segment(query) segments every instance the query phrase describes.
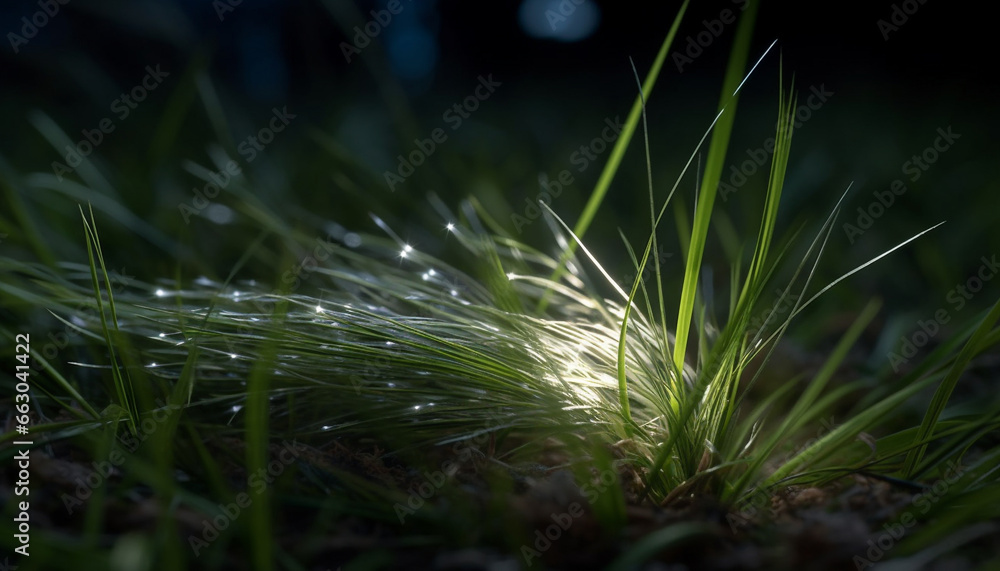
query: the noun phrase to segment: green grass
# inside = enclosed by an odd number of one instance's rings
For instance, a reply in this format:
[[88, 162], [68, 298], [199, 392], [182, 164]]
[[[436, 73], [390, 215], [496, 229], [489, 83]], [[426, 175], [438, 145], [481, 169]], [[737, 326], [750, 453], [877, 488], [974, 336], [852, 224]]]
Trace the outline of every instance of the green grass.
[[[779, 208], [791, 151], [796, 92], [778, 77], [775, 145], [759, 228], [751, 249], [735, 243], [716, 210], [715, 196], [736, 122], [738, 91], [755, 76], [750, 52], [756, 5], [745, 12], [738, 26], [716, 113], [665, 197], [653, 175], [645, 107], [688, 4], [684, 3], [648, 73], [622, 132], [580, 218], [572, 227], [543, 204], [556, 243], [529, 245], [504, 234], [473, 196], [455, 212], [433, 200], [447, 234], [433, 248], [413, 248], [376, 217], [386, 236], [361, 234], [360, 245], [332, 241], [315, 250], [321, 226], [292, 227], [286, 218], [297, 212], [274, 210], [252, 196], [252, 174], [232, 182], [241, 220], [230, 239], [245, 249], [228, 261], [176, 259], [173, 277], [147, 272], [115, 294], [108, 261], [115, 247], [97, 231], [141, 235], [165, 251], [184, 252], [204, 228], [186, 230], [176, 240], [130, 211], [108, 174], [89, 164], [72, 180], [0, 169], [3, 193], [11, 209], [1, 214], [4, 227], [20, 228], [16, 255], [0, 256], [1, 289], [16, 326], [0, 326], [4, 338], [54, 322], [73, 335], [54, 360], [34, 351], [33, 394], [41, 420], [33, 428], [37, 450], [56, 445], [84, 449], [96, 461], [108, 456], [121, 433], [150, 437], [121, 464], [121, 480], [99, 484], [73, 537], [40, 528], [36, 532], [39, 568], [74, 554], [88, 554], [95, 566], [182, 569], [192, 566], [296, 569], [345, 521], [377, 522], [393, 531], [396, 548], [414, 550], [483, 543], [515, 555], [531, 533], [511, 515], [507, 499], [518, 484], [553, 466], [569, 468], [581, 485], [620, 458], [640, 482], [606, 489], [591, 505], [609, 538], [623, 533], [627, 503], [671, 504], [683, 497], [710, 498], [735, 511], [748, 497], [792, 485], [822, 485], [860, 472], [914, 485], [938, 479], [949, 460], [966, 466], [963, 475], [898, 555], [920, 554], [920, 547], [997, 517], [997, 450], [983, 440], [1000, 426], [997, 403], [950, 403], [963, 370], [1000, 341], [1000, 302], [904, 375], [837, 380], [849, 353], [880, 312], [878, 299], [861, 308], [812, 378], [763, 379], [768, 364], [795, 319], [834, 286], [937, 228], [931, 227], [818, 288], [812, 282], [844, 201], [841, 196], [810, 242], [801, 227], [779, 235]], [[587, 233], [642, 119], [651, 233], [639, 251], [621, 236], [637, 277], [623, 290], [586, 246]], [[272, 447], [284, 440], [308, 443], [310, 454], [292, 461], [197, 557], [189, 547], [192, 531], [176, 521], [210, 521], [275, 460]], [[23, 196], [42, 188], [90, 207], [83, 217], [82, 256], [58, 265], [42, 221], [59, 218]], [[164, 158], [192, 93], [198, 92], [221, 139], [228, 123], [208, 79], [193, 71], [179, 88], [153, 145]], [[398, 517], [420, 475], [440, 469], [456, 443], [477, 442], [456, 470], [489, 486], [485, 498], [469, 492], [455, 472], [440, 470], [447, 481], [400, 525]], [[611, 569], [629, 569], [668, 548], [714, 532], [701, 521], [663, 527], [622, 550]], [[155, 532], [107, 534], [104, 502], [129, 500], [139, 489], [155, 491]], [[729, 303], [722, 322], [702, 276], [712, 228], [729, 237]], [[685, 252], [679, 289], [654, 256], [655, 291], [641, 278], [665, 231], [660, 225], [669, 206]], [[775, 286], [794, 306], [759, 332], [751, 324]], [[833, 430], [793, 453], [787, 444], [808, 441], [819, 420], [844, 409], [850, 411]], [[68, 138], [50, 119], [38, 113], [34, 125], [58, 149]], [[904, 405], [934, 388], [920, 424], [906, 417]], [[160, 401], [179, 409], [147, 436], [142, 424], [163, 411]], [[692, 164], [697, 164], [695, 197], [677, 195]], [[243, 278], [253, 267], [275, 268], [269, 284]], [[358, 568], [379, 568], [380, 547], [354, 560]], [[287, 271], [312, 258], [315, 268], [287, 279]], [[225, 280], [193, 278], [208, 264]], [[857, 437], [874, 434], [874, 450]], [[699, 150], [710, 137], [703, 165]], [[787, 259], [805, 248], [797, 264]]]

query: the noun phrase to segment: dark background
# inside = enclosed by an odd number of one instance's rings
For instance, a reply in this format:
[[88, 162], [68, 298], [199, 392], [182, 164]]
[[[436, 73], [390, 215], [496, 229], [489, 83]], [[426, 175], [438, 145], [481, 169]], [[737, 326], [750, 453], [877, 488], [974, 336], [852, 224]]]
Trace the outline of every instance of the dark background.
[[[681, 3], [592, 2], [566, 19], [576, 27], [596, 5], [599, 15], [592, 33], [576, 41], [532, 37], [518, 18], [523, 3], [402, 2], [403, 10], [348, 64], [341, 49], [385, 2], [245, 0], [218, 14], [222, 0], [69, 1], [15, 54], [8, 34], [0, 60], [5, 137], [0, 140], [4, 163], [24, 175], [48, 171], [61, 154], [39, 134], [34, 113], [45, 112], [74, 140], [109, 114], [109, 103], [140, 80], [147, 65], [159, 64], [173, 75], [90, 158], [110, 176], [120, 199], [150, 224], [199, 246], [196, 263], [204, 273], [224, 274], [238, 253], [214, 238], [226, 229], [198, 223], [186, 228], [175, 208], [203, 184], [179, 167], [192, 162], [211, 168], [212, 145], [224, 147], [265, 125], [273, 108], [287, 107], [298, 119], [247, 170], [255, 175], [257, 197], [295, 225], [334, 222], [356, 232], [379, 232], [366, 213], [377, 212], [400, 234], [426, 250], [443, 251], [440, 215], [428, 206], [431, 191], [453, 209], [469, 195], [483, 202], [506, 230], [544, 250], [555, 244], [544, 223], [532, 223], [519, 235], [510, 219], [538, 194], [539, 175], [557, 176], [576, 149], [599, 134], [606, 118], [626, 116], [637, 91], [629, 57], [644, 77]], [[982, 4], [929, 0], [921, 2], [763, 2], [758, 16], [751, 62], [775, 39], [779, 43], [743, 89], [728, 163], [737, 164], [774, 132], [781, 65], [804, 102], [814, 86], [835, 94], [795, 132], [782, 212], [783, 230], [805, 225], [809, 237], [848, 185], [854, 183], [839, 223], [850, 222], [901, 174], [902, 164], [933, 142], [938, 128], [951, 128], [962, 137], [854, 244], [839, 227], [833, 234], [817, 283], [830, 280], [941, 219], [949, 222], [920, 242], [842, 285], [835, 293], [849, 309], [878, 294], [894, 309], [913, 312], [908, 323], [945, 303], [946, 292], [975, 272], [982, 258], [1000, 251], [996, 209], [995, 27]], [[715, 112], [736, 24], [730, 24], [680, 72], [669, 56], [649, 106], [650, 143], [657, 196], [662, 200]], [[616, 227], [636, 244], [648, 236], [648, 205], [641, 139], [635, 139], [587, 241], [617, 276], [629, 274]], [[491, 75], [503, 85], [394, 193], [385, 185], [383, 173], [442, 122], [442, 112], [472, 92], [479, 75]], [[759, 172], [730, 200], [715, 203], [749, 248], [759, 220], [766, 176]], [[739, 10], [738, 2], [716, 1], [691, 5], [671, 53], [680, 51], [725, 9]], [[552, 205], [572, 225], [596, 181], [607, 152]], [[171, 255], [109, 227], [121, 246], [120, 257], [143, 257], [147, 273], [170, 273]], [[0, 5], [0, 31], [20, 33], [24, 18], [40, 11], [38, 2], [20, 1]], [[42, 218], [55, 229], [78, 233], [75, 203], [60, 196]], [[916, 12], [886, 39], [876, 23], [904, 7]], [[169, 121], [176, 132], [169, 146], [150, 140], [150, 131]], [[706, 262], [725, 270], [723, 251], [712, 239]], [[690, 173], [680, 188], [688, 211], [693, 203], [694, 178]], [[985, 308], [1000, 291], [991, 283], [972, 305]], [[72, 258], [80, 245], [53, 239], [57, 252]], [[678, 252], [670, 219], [663, 230], [669, 252]], [[203, 103], [206, 92], [218, 99], [215, 108]], [[680, 273], [681, 256], [670, 259]]]

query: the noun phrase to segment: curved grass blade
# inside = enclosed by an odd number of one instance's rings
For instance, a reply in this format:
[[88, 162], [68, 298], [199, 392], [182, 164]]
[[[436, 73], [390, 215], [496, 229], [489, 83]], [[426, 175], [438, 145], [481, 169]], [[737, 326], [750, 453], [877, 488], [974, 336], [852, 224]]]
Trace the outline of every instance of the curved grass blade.
[[[921, 424], [915, 439], [918, 442], [929, 436], [934, 429], [960, 377], [971, 360], [979, 351], [981, 343], [992, 330], [994, 325], [1000, 317], [1000, 301], [999, 299], [962, 349], [947, 375], [937, 389]], [[906, 459], [904, 473], [906, 477], [910, 476], [926, 451], [927, 444], [909, 452]]]
[[[637, 126], [644, 103], [643, 99], [651, 96], [663, 64], [674, 40], [690, 0], [685, 0], [678, 12], [643, 83], [640, 95], [635, 100], [608, 160], [582, 213], [574, 228], [575, 235], [582, 237], [586, 233], [615, 176]], [[555, 282], [564, 274], [566, 262], [572, 257], [576, 247], [571, 244], [569, 249], [563, 254], [555, 271], [550, 279]], [[539, 301], [537, 311], [543, 312], [549, 303], [548, 292]]]

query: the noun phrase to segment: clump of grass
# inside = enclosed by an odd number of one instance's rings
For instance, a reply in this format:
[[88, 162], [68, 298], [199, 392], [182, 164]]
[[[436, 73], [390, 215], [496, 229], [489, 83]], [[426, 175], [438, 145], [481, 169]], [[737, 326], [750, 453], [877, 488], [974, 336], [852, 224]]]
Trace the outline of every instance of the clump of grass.
[[[666, 505], [683, 496], [702, 495], [733, 506], [753, 492], [796, 483], [820, 484], [854, 472], [909, 480], [932, 477], [945, 460], [960, 460], [983, 435], [1000, 426], [1000, 411], [949, 416], [946, 407], [960, 375], [974, 357], [1000, 342], [1000, 304], [909, 374], [883, 384], [838, 427], [791, 457], [779, 451], [785, 439], [803, 437], [815, 421], [862, 389], [862, 380], [831, 387], [834, 374], [880, 308], [876, 300], [864, 307], [816, 374], [804, 383], [789, 381], [751, 408], [745, 400], [760, 373], [748, 377], [752, 361], [768, 361], [793, 319], [833, 286], [935, 228], [917, 234], [810, 295], [813, 276], [840, 209], [839, 201], [810, 243], [781, 296], [798, 300], [773, 330], [752, 330], [751, 320], [800, 233], [776, 240], [781, 194], [790, 153], [795, 96], [779, 76], [778, 127], [760, 226], [749, 260], [732, 259], [730, 303], [724, 324], [715, 323], [699, 283], [717, 188], [734, 124], [739, 91], [746, 81], [756, 4], [746, 11], [737, 32], [716, 115], [658, 210], [655, 181], [649, 180], [650, 234], [641, 255], [625, 240], [637, 277], [626, 291], [620, 288], [585, 247], [585, 234], [637, 128], [661, 66], [687, 7], [685, 2], [640, 90], [621, 136], [585, 210], [573, 230], [546, 206], [546, 216], [560, 246], [553, 255], [498, 232], [486, 232], [490, 217], [470, 199], [455, 213], [436, 202], [449, 244], [466, 252], [475, 275], [402, 241], [378, 218], [386, 234], [325, 245], [329, 258], [294, 292], [286, 279], [275, 289], [237, 279], [246, 262], [274, 256], [266, 250], [268, 232], [298, 251], [312, 241], [287, 229], [279, 214], [255, 206], [247, 210], [266, 229], [223, 280], [138, 280], [113, 297], [94, 212], [83, 223], [89, 264], [48, 265], [49, 251], [37, 245], [38, 263], [2, 258], [4, 293], [22, 306], [46, 306], [79, 336], [82, 369], [66, 374], [43, 358], [46, 415], [60, 408], [72, 419], [49, 420], [36, 428], [52, 442], [86, 433], [114, 435], [121, 418], [132, 433], [158, 396], [184, 411], [158, 439], [174, 452], [130, 459], [137, 480], [163, 493], [163, 503], [209, 511], [236, 492], [205, 441], [236, 436], [246, 445], [238, 463], [250, 474], [268, 467], [268, 445], [282, 438], [371, 444], [391, 451], [378, 459], [407, 458], [488, 432], [492, 450], [482, 456], [516, 475], [528, 471], [558, 442], [559, 459], [582, 475], [620, 455], [641, 480], [633, 499]], [[711, 136], [691, 221], [684, 221], [685, 266], [674, 331], [667, 324], [668, 291], [659, 261], [654, 261], [655, 293], [641, 280], [667, 208], [704, 142]], [[302, 474], [339, 512], [392, 522], [407, 489], [338, 469], [319, 471], [313, 466]], [[273, 489], [252, 504], [244, 530], [258, 569], [289, 555], [275, 542]], [[999, 494], [994, 450], [972, 460], [951, 501], [984, 501]], [[650, 536], [619, 562], [623, 567], [701, 531], [697, 527], [677, 527]], [[921, 425], [899, 430], [892, 412], [935, 382], [939, 385]], [[617, 488], [594, 508], [610, 527], [623, 524], [627, 490]], [[998, 514], [987, 508], [950, 513], [932, 529], [939, 535]], [[886, 432], [868, 452], [854, 440], [862, 431]], [[197, 476], [198, 485], [179, 485], [171, 475], [176, 468]], [[159, 546], [184, 543], [165, 523]], [[95, 390], [90, 381], [109, 377], [113, 391]], [[190, 557], [176, 554], [170, 564], [180, 569]], [[607, 282], [607, 289], [585, 269], [592, 266]], [[647, 175], [653, 159], [646, 139]], [[92, 313], [73, 315], [77, 307], [93, 308]]]

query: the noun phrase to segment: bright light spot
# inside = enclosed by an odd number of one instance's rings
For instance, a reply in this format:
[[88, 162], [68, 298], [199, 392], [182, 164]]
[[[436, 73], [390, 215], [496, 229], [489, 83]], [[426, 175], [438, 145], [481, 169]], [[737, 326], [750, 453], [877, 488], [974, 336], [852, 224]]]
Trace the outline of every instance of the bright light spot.
[[234, 291], [233, 295], [234, 297], [238, 297], [242, 294], [238, 291]]
[[323, 313], [323, 308], [318, 304], [315, 309], [316, 312], [319, 313]]
[[397, 384], [390, 382], [388, 384], [387, 382], [387, 387], [390, 388], [395, 388]]
[[325, 425], [323, 427], [322, 425], [322, 430], [327, 431], [325, 430], [330, 430], [332, 427], [333, 426]]
[[435, 276], [436, 275], [436, 271], [433, 269], [429, 269], [427, 273], [431, 276]]
[[161, 289], [157, 289], [155, 293], [157, 297], [162, 297], [166, 296], [166, 292], [165, 291]]
[[407, 244], [407, 245], [404, 246], [404, 250], [405, 252], [409, 252], [413, 250], [412, 246]]
[[235, 413], [239, 412], [241, 410], [242, 406], [240, 405], [235, 405], [231, 407], [232, 412]]
[[514, 280], [516, 277], [516, 273], [515, 275], [512, 271], [511, 273], [508, 273], [507, 276], [508, 280]]
[[236, 359], [238, 357], [237, 354], [230, 354], [230, 358], [232, 359]]
[[421, 406], [422, 405], [416, 405], [412, 408], [414, 408], [414, 410], [420, 410]]
[[408, 257], [408, 254], [406, 250], [404, 250], [400, 252], [400, 257], [405, 259], [406, 258]]
[[426, 273], [422, 274], [422, 278], [425, 282], [426, 281], [430, 279], [430, 275], [429, 273]]
[[457, 296], [458, 294], [457, 290], [453, 289], [450, 292], [451, 295], [453, 296]]
[[387, 341], [384, 343], [388, 346], [392, 346], [396, 344], [395, 343], [391, 341]]
[[158, 365], [154, 362], [148, 365], [149, 368], [154, 368]]
[[162, 333], [159, 333], [158, 337], [163, 338], [164, 338], [166, 334], [161, 332]]
[[455, 226], [453, 223], [449, 222], [446, 226], [446, 230], [450, 232], [454, 232], [455, 228]]

